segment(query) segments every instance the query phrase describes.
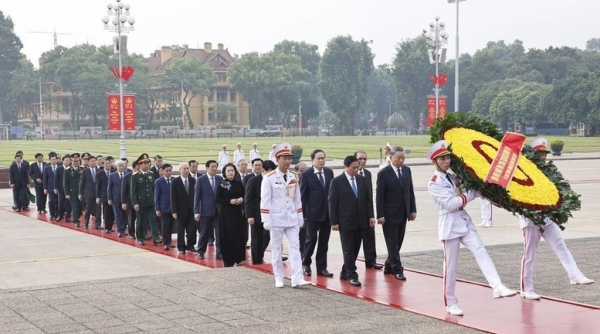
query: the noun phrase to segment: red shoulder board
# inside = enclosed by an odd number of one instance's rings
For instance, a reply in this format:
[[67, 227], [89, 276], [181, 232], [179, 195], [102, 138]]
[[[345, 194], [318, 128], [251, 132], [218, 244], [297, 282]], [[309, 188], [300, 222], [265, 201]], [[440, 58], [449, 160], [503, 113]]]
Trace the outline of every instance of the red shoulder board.
[[433, 175], [432, 179], [431, 177], [431, 182], [435, 182], [437, 178], [437, 175]]

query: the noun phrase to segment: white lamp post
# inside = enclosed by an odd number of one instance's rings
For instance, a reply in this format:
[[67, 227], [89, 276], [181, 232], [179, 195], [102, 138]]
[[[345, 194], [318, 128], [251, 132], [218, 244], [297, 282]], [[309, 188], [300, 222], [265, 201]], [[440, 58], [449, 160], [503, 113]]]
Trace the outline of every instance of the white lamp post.
[[[107, 3], [108, 13], [102, 19], [106, 31], [117, 32], [118, 37], [114, 39], [115, 43], [115, 51], [118, 55], [119, 87], [120, 121], [120, 158], [126, 158], [125, 134], [124, 125], [124, 114], [123, 91], [122, 66], [121, 59], [121, 34], [129, 32], [134, 30], [135, 19], [129, 14], [130, 5], [122, 3], [122, 0], [116, 0], [117, 4]], [[108, 25], [111, 21], [112, 26]], [[108, 17], [112, 15], [112, 19]]]
[[451, 4], [456, 3], [456, 39], [455, 60], [455, 112], [459, 112], [459, 3], [467, 0], [447, 0]]
[[449, 36], [445, 30], [445, 23], [440, 21], [438, 16], [435, 17], [435, 22], [431, 22], [429, 31], [425, 35], [429, 44], [434, 49], [429, 49], [428, 51], [430, 63], [435, 64], [435, 74], [436, 78], [435, 87], [435, 112], [436, 120], [439, 116], [439, 83], [438, 79], [439, 75], [439, 62], [445, 62], [447, 40]]

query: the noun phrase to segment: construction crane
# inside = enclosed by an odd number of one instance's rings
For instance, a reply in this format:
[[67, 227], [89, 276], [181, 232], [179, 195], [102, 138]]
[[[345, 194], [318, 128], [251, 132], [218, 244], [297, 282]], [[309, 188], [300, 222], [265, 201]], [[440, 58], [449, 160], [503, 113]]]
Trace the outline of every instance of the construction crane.
[[57, 42], [57, 35], [72, 35], [69, 33], [57, 33], [56, 30], [55, 28], [53, 32], [39, 31], [30, 31], [30, 33], [50, 34], [53, 34], [54, 44], [54, 48], [56, 48], [58, 43]]

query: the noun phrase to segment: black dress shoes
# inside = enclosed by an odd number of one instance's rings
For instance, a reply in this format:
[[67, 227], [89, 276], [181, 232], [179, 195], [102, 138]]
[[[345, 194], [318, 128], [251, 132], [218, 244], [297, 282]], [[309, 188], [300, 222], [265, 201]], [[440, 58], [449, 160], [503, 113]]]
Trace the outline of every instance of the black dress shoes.
[[383, 273], [385, 274], [383, 275], [392, 275], [395, 273], [390, 269], [384, 269]]
[[42, 214], [46, 214], [48, 212], [46, 210], [42, 210], [41, 212]]
[[129, 235], [128, 238], [131, 239], [135, 239], [135, 236], [131, 235]]
[[318, 276], [331, 277], [335, 276], [334, 275], [334, 274], [330, 272], [326, 269], [322, 270], [322, 271], [317, 273]]
[[222, 260], [222, 256], [219, 252], [217, 255], [216, 253], [215, 259], [220, 260]]
[[73, 222], [73, 220], [71, 218], [67, 217], [66, 220], [66, 222]]
[[340, 280], [348, 280], [347, 274], [345, 272], [341, 272], [340, 275]]
[[144, 240], [149, 240], [153, 238], [150, 236], [146, 236], [145, 235]]
[[193, 253], [197, 253], [199, 251], [197, 250], [196, 249], [192, 247], [191, 249], [186, 249], [189, 251]]
[[198, 259], [205, 259], [205, 257], [204, 253], [200, 252], [198, 252]]
[[169, 246], [168, 245], [164, 245], [163, 249], [165, 250], [169, 250]]
[[80, 227], [80, 223], [79, 222], [75, 222], [74, 225], [76, 227]]
[[118, 234], [118, 238], [119, 238], [123, 237], [123, 233], [119, 232]]
[[[153, 240], [153, 245], [157, 245], [162, 243], [162, 240]], [[168, 247], [167, 248], [168, 250]]]
[[403, 273], [399, 274], [395, 274], [395, 278], [398, 280], [402, 280], [405, 281], [406, 279], [406, 278]]
[[184, 250], [179, 250], [179, 254], [186, 254], [186, 251]]
[[367, 265], [366, 268], [368, 269], [372, 269], [379, 270], [383, 268], [383, 266], [376, 263], [372, 265]]
[[145, 245], [144, 241], [142, 240], [138, 240], [138, 245]]
[[358, 287], [362, 285], [360, 281], [356, 278], [353, 278], [349, 280], [349, 284], [353, 286], [357, 286]]
[[311, 271], [310, 267], [303, 267], [303, 274], [306, 276], [310, 276], [312, 275], [312, 271]]

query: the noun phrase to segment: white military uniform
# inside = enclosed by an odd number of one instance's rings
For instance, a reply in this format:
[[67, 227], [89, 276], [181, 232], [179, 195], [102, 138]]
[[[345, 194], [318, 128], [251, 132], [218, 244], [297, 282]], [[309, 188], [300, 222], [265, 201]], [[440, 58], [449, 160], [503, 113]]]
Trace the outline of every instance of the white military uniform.
[[225, 166], [225, 165], [229, 163], [229, 154], [227, 151], [223, 151], [223, 150], [219, 152], [219, 168], [221, 168]]
[[243, 150], [239, 149], [239, 150], [234, 151], [234, 162], [236, 166], [237, 166], [240, 160], [245, 159], [245, 154]]
[[535, 257], [535, 253], [542, 237], [556, 254], [567, 273], [571, 282], [583, 276], [582, 272], [578, 268], [576, 263], [563, 238], [559, 226], [547, 218], [544, 219], [543, 234], [540, 230], [532, 221], [519, 215], [519, 224], [523, 232], [524, 244], [524, 255], [522, 259], [521, 269], [521, 291], [526, 292], [533, 292], [533, 276]]
[[260, 154], [259, 150], [256, 149], [252, 149], [250, 152], [250, 162], [251, 162], [255, 159], [260, 158]]
[[267, 160], [270, 160], [274, 162], [276, 164], [277, 164], [276, 159], [274, 155], [275, 151], [275, 149], [274, 149], [270, 151], [269, 154], [269, 159]]
[[491, 202], [487, 199], [483, 198], [480, 198], [481, 211], [481, 215], [482, 223], [478, 226], [482, 226], [488, 228], [492, 226], [492, 206]]
[[456, 180], [449, 175], [442, 172], [436, 171], [428, 185], [429, 192], [435, 203], [440, 215], [438, 227], [439, 239], [443, 242], [444, 258], [444, 273], [443, 277], [444, 291], [444, 302], [447, 307], [458, 303], [455, 291], [459, 252], [461, 242], [473, 254], [484, 276], [492, 288], [500, 287], [502, 284], [494, 264], [484, 246], [468, 213], [464, 210], [464, 206], [476, 197], [475, 191], [470, 191], [465, 194], [458, 194], [456, 186]]
[[303, 223], [302, 205], [298, 179], [295, 173], [288, 171], [284, 173], [278, 169], [268, 173], [263, 177], [261, 188], [261, 201], [260, 206], [261, 216], [265, 229], [270, 230], [271, 240], [271, 246], [272, 264], [276, 282], [283, 281], [284, 274], [282, 260], [282, 243], [283, 235], [286, 235], [288, 242], [288, 249], [292, 271], [292, 285], [303, 280], [301, 257], [299, 249], [299, 230]]

